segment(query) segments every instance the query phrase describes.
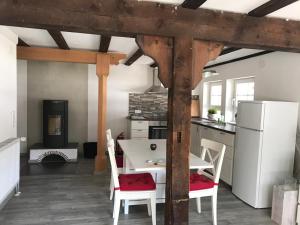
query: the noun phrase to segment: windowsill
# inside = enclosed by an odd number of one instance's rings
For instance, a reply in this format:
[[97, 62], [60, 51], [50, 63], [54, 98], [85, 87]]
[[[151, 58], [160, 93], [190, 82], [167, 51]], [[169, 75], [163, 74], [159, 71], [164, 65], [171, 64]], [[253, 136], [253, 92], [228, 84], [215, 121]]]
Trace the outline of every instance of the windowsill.
[[234, 121], [230, 121], [232, 122], [225, 122], [228, 124], [236, 126], [236, 122]]

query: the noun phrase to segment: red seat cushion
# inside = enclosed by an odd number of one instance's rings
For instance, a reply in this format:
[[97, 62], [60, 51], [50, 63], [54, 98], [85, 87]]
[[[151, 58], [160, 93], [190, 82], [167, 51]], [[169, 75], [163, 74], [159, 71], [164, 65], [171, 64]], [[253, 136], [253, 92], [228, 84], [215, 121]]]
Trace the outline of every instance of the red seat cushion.
[[123, 174], [119, 175], [120, 190], [123, 191], [137, 191], [154, 190], [156, 189], [156, 185], [150, 173], [144, 173], [140, 174]]
[[196, 174], [198, 173], [194, 173], [190, 175], [190, 191], [194, 191], [208, 189], [212, 188], [216, 185], [218, 185], [219, 184], [215, 184], [214, 181], [213, 181], [206, 177], [202, 175]]
[[118, 168], [123, 168], [123, 156], [118, 156], [114, 157], [116, 158], [116, 163]]

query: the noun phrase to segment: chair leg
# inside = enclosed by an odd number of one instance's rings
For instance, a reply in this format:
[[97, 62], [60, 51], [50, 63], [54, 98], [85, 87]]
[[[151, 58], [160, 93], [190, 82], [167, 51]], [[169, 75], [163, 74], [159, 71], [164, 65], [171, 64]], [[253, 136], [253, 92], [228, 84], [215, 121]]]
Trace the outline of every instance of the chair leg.
[[111, 175], [110, 186], [110, 200], [112, 200], [114, 191], [114, 188], [113, 179]]
[[217, 225], [217, 194], [213, 194], [212, 199], [212, 213], [213, 225]]
[[151, 216], [152, 215], [151, 208], [151, 201], [150, 199], [147, 203], [147, 205], [148, 215]]
[[125, 200], [124, 203], [124, 213], [125, 215], [129, 214], [129, 200]]
[[114, 225], [117, 225], [118, 223], [119, 214], [120, 208], [120, 197], [118, 192], [115, 192], [114, 207], [113, 217], [114, 219]]
[[151, 195], [151, 199], [150, 202], [151, 200], [151, 204], [152, 220], [152, 225], [156, 225], [156, 193], [153, 193], [152, 197]]
[[196, 198], [197, 211], [200, 215], [201, 211], [201, 198], [199, 197], [200, 198]]

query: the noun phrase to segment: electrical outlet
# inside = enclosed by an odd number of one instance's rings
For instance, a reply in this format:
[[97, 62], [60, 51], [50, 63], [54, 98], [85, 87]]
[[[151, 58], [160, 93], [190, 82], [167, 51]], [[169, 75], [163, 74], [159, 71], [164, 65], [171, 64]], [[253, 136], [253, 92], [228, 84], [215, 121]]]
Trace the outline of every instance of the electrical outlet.
[[141, 114], [143, 112], [140, 110], [135, 110], [135, 114]]
[[27, 141], [27, 137], [22, 137], [20, 138], [21, 142], [26, 142]]

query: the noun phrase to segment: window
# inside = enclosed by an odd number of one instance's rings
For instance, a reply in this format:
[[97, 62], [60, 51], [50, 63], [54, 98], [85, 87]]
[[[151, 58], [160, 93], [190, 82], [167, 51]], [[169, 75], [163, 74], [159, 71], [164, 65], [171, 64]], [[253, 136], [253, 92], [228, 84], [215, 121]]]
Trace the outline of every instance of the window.
[[213, 108], [219, 108], [219, 109], [221, 108], [222, 96], [222, 84], [218, 82], [219, 83], [211, 83], [210, 92], [210, 107]]
[[238, 101], [244, 100], [248, 100], [253, 101], [254, 99], [254, 79], [252, 78], [248, 78], [250, 79], [244, 79], [236, 80], [235, 85], [235, 104], [237, 108]]
[[208, 110], [212, 108], [216, 109], [218, 114], [221, 114], [222, 98], [222, 82], [220, 81], [216, 81], [218, 82], [206, 82], [204, 83], [203, 92], [203, 111], [202, 115], [205, 116], [207, 116]]
[[[235, 122], [235, 116], [237, 112], [238, 102], [242, 100], [254, 101], [254, 86], [255, 88], [254, 78], [252, 77], [250, 78], [245, 78], [233, 80], [233, 85], [231, 99], [232, 105], [231, 103], [231, 108], [228, 108], [229, 113], [229, 121], [231, 122]], [[227, 111], [226, 109], [226, 113], [227, 115]]]

